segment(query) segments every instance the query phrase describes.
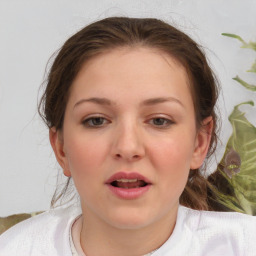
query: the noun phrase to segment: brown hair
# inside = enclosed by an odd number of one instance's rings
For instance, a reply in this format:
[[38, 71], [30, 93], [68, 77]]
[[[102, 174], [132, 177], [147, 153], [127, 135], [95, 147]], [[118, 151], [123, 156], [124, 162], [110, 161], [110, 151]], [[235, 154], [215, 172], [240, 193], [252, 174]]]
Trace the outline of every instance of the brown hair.
[[[49, 128], [54, 127], [58, 130], [62, 130], [64, 116], [70, 90], [72, 83], [83, 64], [91, 58], [109, 50], [122, 47], [134, 47], [138, 46], [154, 48], [162, 51], [170, 55], [180, 62], [185, 68], [188, 74], [190, 80], [190, 84], [196, 116], [196, 124], [199, 130], [203, 120], [207, 117], [212, 116], [214, 124], [210, 146], [207, 158], [212, 154], [215, 149], [217, 140], [216, 131], [216, 121], [215, 106], [218, 94], [216, 80], [203, 52], [197, 44], [188, 36], [174, 27], [160, 20], [150, 18], [142, 19], [138, 18], [112, 17], [98, 21], [87, 26], [67, 40], [59, 52], [50, 70], [47, 81], [47, 86], [39, 104], [39, 113]], [[180, 203], [185, 206], [196, 209], [208, 209], [207, 196], [207, 180], [203, 177], [202, 170], [191, 170], [189, 176], [186, 186], [180, 198]], [[54, 196], [52, 203], [55, 203], [66, 192], [70, 179], [67, 184], [60, 194]]]

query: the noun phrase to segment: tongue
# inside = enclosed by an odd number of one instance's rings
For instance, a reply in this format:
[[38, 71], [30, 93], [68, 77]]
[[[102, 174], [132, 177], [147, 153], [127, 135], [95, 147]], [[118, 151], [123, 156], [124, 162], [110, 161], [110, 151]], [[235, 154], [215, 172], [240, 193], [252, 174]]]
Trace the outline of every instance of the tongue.
[[146, 185], [146, 183], [144, 182], [145, 181], [139, 180], [135, 182], [119, 182], [117, 181], [116, 183], [117, 187], [129, 189], [130, 188], [136, 188], [141, 187]]

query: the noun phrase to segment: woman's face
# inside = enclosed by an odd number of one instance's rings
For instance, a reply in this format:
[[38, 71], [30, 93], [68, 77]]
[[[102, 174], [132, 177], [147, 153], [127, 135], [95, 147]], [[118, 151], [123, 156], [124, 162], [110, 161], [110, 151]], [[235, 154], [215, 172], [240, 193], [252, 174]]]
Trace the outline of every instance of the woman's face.
[[168, 55], [157, 50], [144, 48], [123, 48], [111, 51], [96, 57], [84, 64], [73, 83], [64, 118], [63, 132], [59, 133], [52, 130], [50, 134], [51, 141], [58, 160], [67, 176], [72, 176], [81, 200], [82, 209], [88, 221], [97, 220], [113, 227], [134, 229], [158, 223], [172, 215], [176, 214], [180, 196], [185, 186], [190, 169], [198, 168], [202, 163], [206, 153], [210, 137], [204, 132], [196, 130], [194, 107], [189, 87], [188, 77], [184, 68], [174, 59]]

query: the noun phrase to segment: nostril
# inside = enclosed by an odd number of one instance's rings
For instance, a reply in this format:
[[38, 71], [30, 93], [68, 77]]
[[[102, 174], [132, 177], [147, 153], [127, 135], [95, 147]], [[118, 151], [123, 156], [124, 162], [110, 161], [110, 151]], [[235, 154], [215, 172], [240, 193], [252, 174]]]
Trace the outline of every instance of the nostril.
[[[141, 156], [137, 155], [134, 155], [133, 154], [132, 159], [137, 159]], [[116, 156], [115, 154], [116, 158], [122, 158], [121, 154], [116, 154]]]
[[124, 154], [116, 153], [114, 156], [114, 158], [119, 159], [126, 159], [132, 161], [134, 160], [135, 161], [140, 159], [142, 157], [138, 154], [133, 154], [127, 155], [129, 154]]

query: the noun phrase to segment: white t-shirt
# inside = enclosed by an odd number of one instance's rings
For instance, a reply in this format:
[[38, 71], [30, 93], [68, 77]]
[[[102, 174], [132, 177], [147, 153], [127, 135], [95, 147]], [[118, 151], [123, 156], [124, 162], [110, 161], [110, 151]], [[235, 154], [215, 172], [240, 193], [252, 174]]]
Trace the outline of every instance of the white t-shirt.
[[[178, 212], [176, 224], [173, 232], [169, 239], [158, 249], [151, 255], [154, 256], [229, 256], [256, 256], [256, 217], [235, 213], [227, 213], [199, 211], [180, 206]], [[80, 209], [73, 207], [52, 210], [31, 218], [16, 225], [0, 236], [0, 256], [72, 256], [70, 237], [71, 228], [76, 218], [81, 214]]]
[[[82, 221], [81, 214], [79, 217], [75, 219], [74, 224], [73, 222], [70, 234], [70, 242], [72, 254], [72, 256], [86, 256], [84, 253], [80, 243], [80, 237], [82, 226]], [[142, 256], [152, 256], [153, 252], [151, 252], [144, 255]]]

